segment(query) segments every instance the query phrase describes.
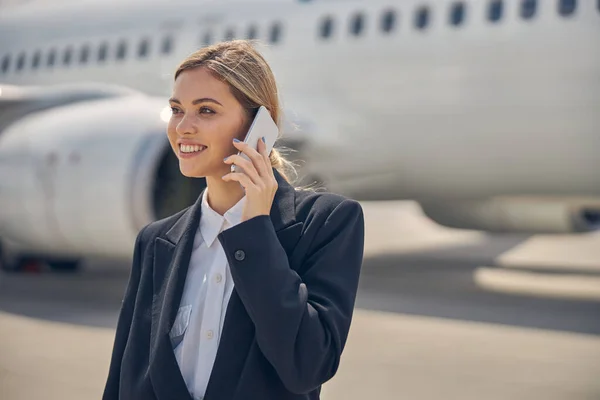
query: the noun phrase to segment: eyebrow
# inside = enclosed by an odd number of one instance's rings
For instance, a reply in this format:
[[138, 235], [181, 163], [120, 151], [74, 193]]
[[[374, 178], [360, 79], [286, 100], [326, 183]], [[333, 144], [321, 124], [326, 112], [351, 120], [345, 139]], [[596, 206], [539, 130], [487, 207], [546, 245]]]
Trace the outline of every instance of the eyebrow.
[[[211, 98], [199, 98], [201, 99], [196, 99], [192, 101], [193, 106], [194, 105], [205, 102], [211, 102], [222, 106], [222, 104], [216, 100]], [[170, 102], [176, 103], [181, 105], [181, 103], [178, 99], [174, 98], [170, 98], [169, 101]]]

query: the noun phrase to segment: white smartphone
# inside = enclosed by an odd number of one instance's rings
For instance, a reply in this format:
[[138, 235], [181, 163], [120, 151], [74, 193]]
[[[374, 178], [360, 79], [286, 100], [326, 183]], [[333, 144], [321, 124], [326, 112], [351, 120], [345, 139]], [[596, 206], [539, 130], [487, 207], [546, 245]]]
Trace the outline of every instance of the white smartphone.
[[[272, 150], [279, 133], [279, 129], [273, 120], [268, 110], [263, 106], [261, 106], [258, 111], [252, 123], [244, 140], [248, 145], [257, 150], [258, 141], [264, 136], [265, 140], [267, 154], [269, 154]], [[247, 160], [251, 161], [248, 156], [241, 152], [237, 153]], [[231, 173], [236, 171], [235, 165], [231, 165]]]

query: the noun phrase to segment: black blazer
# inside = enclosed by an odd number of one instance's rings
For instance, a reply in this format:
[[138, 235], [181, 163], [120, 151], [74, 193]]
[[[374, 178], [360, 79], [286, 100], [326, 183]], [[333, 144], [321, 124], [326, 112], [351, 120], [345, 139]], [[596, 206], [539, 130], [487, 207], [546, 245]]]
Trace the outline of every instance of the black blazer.
[[[350, 326], [363, 256], [364, 238], [363, 212], [358, 202], [330, 193], [296, 190], [274, 169], [278, 185], [270, 216], [258, 216], [219, 233], [218, 238], [226, 253], [234, 282], [234, 289], [227, 307], [222, 334], [204, 400], [255, 399], [267, 400], [319, 399], [322, 384], [334, 376], [338, 368]], [[192, 399], [180, 372], [169, 335], [179, 307], [201, 209], [200, 195], [194, 205], [168, 218], [151, 223], [141, 230], [136, 240], [131, 273], [119, 317], [108, 376], [103, 396], [104, 400]]]

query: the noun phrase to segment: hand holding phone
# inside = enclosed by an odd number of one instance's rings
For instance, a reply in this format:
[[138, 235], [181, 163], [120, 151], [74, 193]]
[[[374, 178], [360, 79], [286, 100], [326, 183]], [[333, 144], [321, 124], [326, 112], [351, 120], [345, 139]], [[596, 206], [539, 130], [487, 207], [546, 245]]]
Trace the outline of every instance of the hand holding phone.
[[[278, 186], [270, 161], [263, 156], [271, 153], [278, 134], [278, 128], [265, 107], [260, 107], [243, 143], [234, 139], [234, 145], [239, 151], [237, 155], [227, 157], [223, 162], [231, 164], [231, 172], [221, 177], [225, 182], [234, 181], [239, 183], [244, 190], [246, 198], [242, 213], [242, 222], [260, 215], [269, 215]], [[261, 156], [252, 161], [245, 153], [254, 154], [253, 148]], [[236, 173], [235, 162], [243, 164], [247, 169], [241, 168]], [[259, 143], [265, 139], [259, 150]], [[246, 160], [241, 162], [240, 157]]]
[[[265, 138], [266, 149], [268, 155], [272, 150], [279, 133], [279, 130], [266, 107], [261, 106], [258, 111], [252, 123], [244, 140], [244, 142], [254, 149], [258, 149], [257, 145], [259, 140], [263, 137]], [[248, 156], [241, 152], [238, 152], [239, 155], [249, 161]], [[231, 172], [235, 172], [236, 165], [231, 165]]]

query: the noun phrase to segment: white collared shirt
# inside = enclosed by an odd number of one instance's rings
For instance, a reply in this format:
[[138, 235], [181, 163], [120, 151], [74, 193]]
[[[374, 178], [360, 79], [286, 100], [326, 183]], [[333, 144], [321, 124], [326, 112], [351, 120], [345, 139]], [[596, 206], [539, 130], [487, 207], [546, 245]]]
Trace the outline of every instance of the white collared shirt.
[[207, 202], [207, 190], [205, 190], [201, 202], [201, 217], [195, 237], [188, 271], [178, 313], [171, 334], [176, 359], [189, 391], [193, 398], [198, 400], [204, 397], [213, 365], [215, 360], [225, 316], [226, 309], [234, 286], [226, 255], [217, 237], [220, 232], [240, 223], [244, 204], [245, 196], [222, 216], [212, 209]]

